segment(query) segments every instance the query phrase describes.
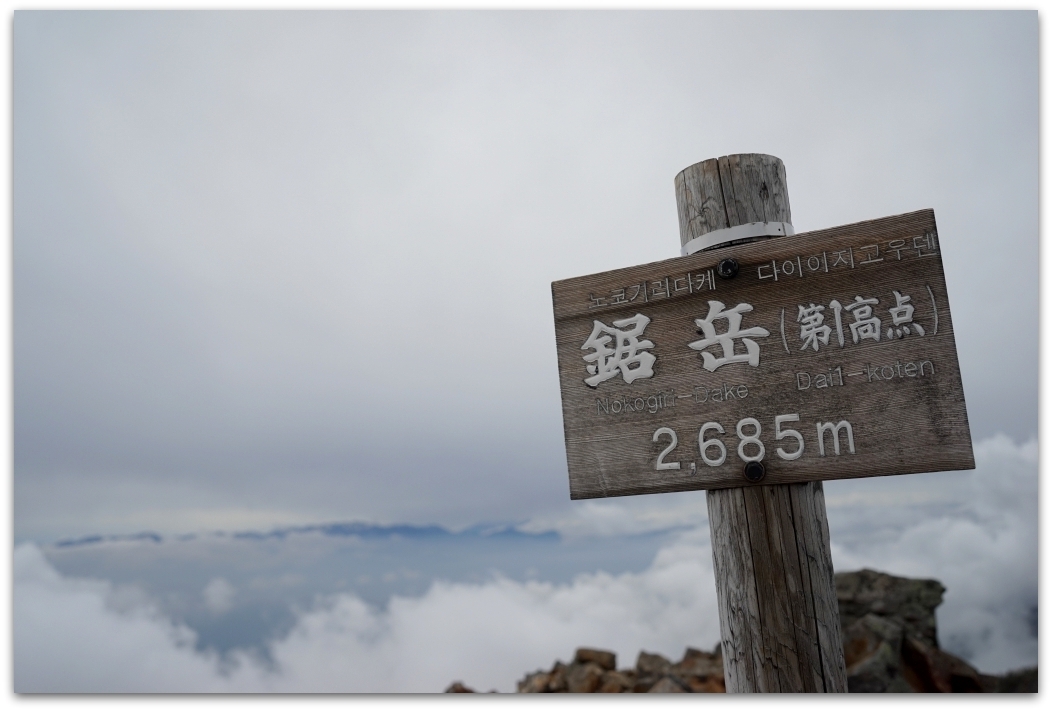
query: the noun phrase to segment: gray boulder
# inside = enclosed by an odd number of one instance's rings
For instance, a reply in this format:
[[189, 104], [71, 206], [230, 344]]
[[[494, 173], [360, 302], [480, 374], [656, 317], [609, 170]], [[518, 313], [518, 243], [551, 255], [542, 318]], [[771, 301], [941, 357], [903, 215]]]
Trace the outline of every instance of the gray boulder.
[[935, 609], [941, 604], [945, 587], [935, 579], [914, 579], [895, 576], [867, 569], [835, 574], [835, 582], [842, 630], [848, 629], [854, 622], [868, 614], [874, 614], [897, 622], [906, 634], [920, 639], [928, 644], [937, 648]]

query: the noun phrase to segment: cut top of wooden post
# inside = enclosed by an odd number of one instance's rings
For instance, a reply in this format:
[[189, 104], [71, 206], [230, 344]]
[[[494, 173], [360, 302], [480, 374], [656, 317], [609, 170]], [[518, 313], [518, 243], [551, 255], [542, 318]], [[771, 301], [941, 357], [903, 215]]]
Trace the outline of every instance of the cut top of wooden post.
[[[791, 217], [784, 165], [778, 157], [762, 154], [735, 154], [700, 162], [686, 168], [675, 177], [675, 185], [679, 217], [681, 245], [712, 231], [757, 222], [780, 222], [791, 223]], [[762, 239], [753, 237], [730, 242], [736, 244]]]

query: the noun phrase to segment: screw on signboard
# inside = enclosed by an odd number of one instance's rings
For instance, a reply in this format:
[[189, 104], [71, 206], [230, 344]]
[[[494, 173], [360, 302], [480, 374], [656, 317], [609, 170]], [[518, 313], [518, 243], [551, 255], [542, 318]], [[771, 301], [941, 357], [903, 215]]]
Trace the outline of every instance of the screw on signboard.
[[756, 461], [752, 461], [745, 464], [743, 471], [744, 477], [749, 481], [755, 483], [761, 481], [765, 475], [765, 466], [760, 462]]
[[730, 279], [735, 277], [739, 271], [739, 265], [736, 259], [730, 258], [724, 258], [718, 263], [716, 271], [718, 276], [724, 279]]
[[[848, 692], [822, 482], [774, 485], [754, 484], [765, 476], [762, 463], [757, 467], [746, 466], [744, 474], [750, 485], [706, 491], [716, 581], [726, 686], [728, 692]], [[716, 250], [726, 247], [792, 233], [784, 165], [777, 157], [758, 154], [740, 154], [702, 161], [683, 170], [674, 178], [683, 254]], [[725, 258], [716, 265], [720, 277], [734, 278], [729, 267], [724, 275]]]

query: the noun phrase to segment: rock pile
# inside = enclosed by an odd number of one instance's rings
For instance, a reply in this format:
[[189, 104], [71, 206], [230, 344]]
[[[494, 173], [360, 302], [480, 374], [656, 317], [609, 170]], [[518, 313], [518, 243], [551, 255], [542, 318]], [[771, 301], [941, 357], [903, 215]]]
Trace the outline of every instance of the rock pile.
[[518, 693], [648, 693], [725, 692], [722, 660], [718, 653], [712, 654], [688, 647], [681, 661], [674, 663], [660, 654], [640, 653], [634, 668], [616, 670], [616, 656], [612, 652], [586, 648], [577, 649], [572, 662], [568, 665], [557, 661], [549, 672], [537, 671], [517, 683]]
[[[1037, 668], [1031, 668], [997, 676], [983, 674], [963, 660], [939, 648], [934, 609], [941, 603], [945, 589], [937, 580], [909, 579], [865, 569], [855, 572], [839, 573], [835, 576], [849, 693], [935, 692], [940, 693], [975, 692], [1037, 693]], [[681, 661], [674, 663], [658, 654], [640, 651], [635, 668], [617, 670], [614, 652], [579, 647], [570, 665], [557, 661], [550, 671], [536, 671], [518, 682], [517, 693], [725, 693], [721, 648], [718, 643], [713, 654], [688, 647]], [[472, 692], [458, 681], [447, 692]]]
[[863, 570], [835, 575], [849, 692], [861, 693], [932, 692], [1037, 692], [1036, 669], [1008, 674], [1000, 677], [981, 673], [965, 661], [939, 648], [936, 630], [935, 608], [941, 603], [945, 589], [938, 581], [897, 577], [871, 570]]

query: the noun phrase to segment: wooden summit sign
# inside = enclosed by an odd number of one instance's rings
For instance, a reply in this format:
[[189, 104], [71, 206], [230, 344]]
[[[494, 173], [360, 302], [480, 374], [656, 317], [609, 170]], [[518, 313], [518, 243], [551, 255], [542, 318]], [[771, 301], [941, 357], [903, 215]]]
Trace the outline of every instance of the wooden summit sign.
[[975, 468], [934, 213], [925, 211], [695, 253], [687, 256], [552, 283], [565, 438], [572, 499], [787, 483]]

